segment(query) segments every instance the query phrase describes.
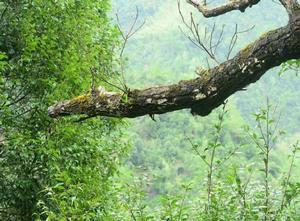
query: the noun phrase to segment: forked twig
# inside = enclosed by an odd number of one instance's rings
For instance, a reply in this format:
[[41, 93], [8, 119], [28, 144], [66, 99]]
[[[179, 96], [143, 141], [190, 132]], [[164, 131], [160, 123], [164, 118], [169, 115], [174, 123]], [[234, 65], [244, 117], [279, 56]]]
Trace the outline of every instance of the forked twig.
[[122, 44], [119, 56], [120, 66], [121, 80], [120, 82], [122, 86], [124, 89], [123, 90], [127, 92], [129, 91], [129, 88], [127, 87], [126, 80], [124, 74], [125, 71], [123, 58], [123, 54], [127, 44], [130, 38], [134, 35], [144, 26], [145, 22], [145, 20], [138, 26], [136, 27], [137, 22], [139, 17], [139, 10], [137, 6], [136, 9], [136, 13], [133, 21], [128, 31], [126, 32], [123, 31], [119, 17], [119, 16], [116, 12], [117, 26], [123, 40], [123, 44]]
[[227, 55], [226, 56], [226, 60], [229, 60], [231, 54], [233, 50], [236, 45], [238, 39], [238, 35], [244, 33], [248, 32], [253, 29], [254, 29], [255, 25], [254, 25], [247, 29], [242, 31], [238, 31], [238, 26], [236, 23], [235, 28], [235, 30], [233, 35], [232, 36], [228, 49]]
[[220, 63], [216, 57], [215, 53], [217, 48], [220, 44], [223, 34], [223, 28], [220, 34], [216, 43], [213, 43], [215, 28], [215, 23], [209, 34], [208, 33], [207, 28], [205, 28], [204, 34], [204, 38], [201, 37], [198, 23], [196, 23], [194, 17], [192, 13], [190, 13], [190, 20], [188, 23], [185, 19], [181, 10], [180, 1], [178, 1], [178, 10], [182, 21], [185, 26], [189, 31], [191, 35], [191, 36], [185, 33], [181, 27], [179, 27], [182, 33], [196, 46], [207, 54], [212, 60], [218, 64]]
[[[95, 90], [95, 85], [96, 75], [99, 80], [100, 80], [109, 85], [121, 91], [126, 94], [128, 94], [130, 90], [127, 86], [124, 74], [125, 70], [124, 59], [123, 60], [124, 51], [129, 40], [129, 39], [141, 29], [145, 23], [145, 21], [144, 21], [137, 27], [136, 27], [139, 16], [139, 11], [137, 7], [136, 8], [136, 13], [132, 23], [130, 26], [128, 31], [123, 31], [122, 28], [119, 16], [116, 12], [116, 15], [117, 25], [116, 25], [119, 32], [123, 41], [120, 48], [120, 52], [116, 60], [115, 60], [112, 57], [110, 61], [111, 65], [115, 61], [119, 65], [120, 69], [120, 74], [121, 78], [122, 79], [118, 78], [119, 84], [122, 86], [119, 86], [105, 79], [105, 76], [109, 76], [111, 72], [111, 69], [106, 66], [108, 65], [103, 64], [100, 60], [99, 62], [99, 66], [104, 74], [104, 76], [99, 76], [97, 68], [91, 68], [92, 79], [91, 86], [92, 90]], [[116, 47], [114, 45], [112, 48], [112, 55]]]

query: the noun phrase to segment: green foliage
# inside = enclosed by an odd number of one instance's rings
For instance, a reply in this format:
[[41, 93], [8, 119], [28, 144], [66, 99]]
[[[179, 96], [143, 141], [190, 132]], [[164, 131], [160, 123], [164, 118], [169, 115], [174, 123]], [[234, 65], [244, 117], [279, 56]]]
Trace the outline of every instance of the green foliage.
[[[193, 182], [183, 186], [175, 192], [165, 194], [161, 194], [161, 200], [152, 205], [148, 203], [149, 197], [144, 200], [139, 198], [138, 202], [143, 205], [143, 217], [138, 217], [133, 220], [179, 220], [289, 220], [298, 220], [300, 208], [299, 193], [299, 181], [294, 174], [296, 167], [296, 160], [300, 150], [298, 143], [292, 145], [289, 152], [290, 156], [289, 166], [286, 171], [281, 170], [277, 173], [274, 172], [276, 157], [273, 153], [277, 147], [276, 145], [279, 137], [285, 135], [278, 128], [278, 122], [273, 108], [268, 104], [266, 108], [259, 111], [255, 116], [256, 127], [247, 126], [243, 136], [249, 137], [243, 145], [238, 143], [232, 148], [228, 148], [227, 143], [223, 139], [225, 133], [228, 129], [223, 125], [226, 125], [227, 113], [224, 109], [220, 112], [216, 123], [211, 128], [212, 133], [207, 142], [197, 144], [190, 139], [190, 143], [198, 160], [196, 163], [202, 165], [201, 170], [206, 170], [205, 174], [196, 176], [192, 178]], [[149, 194], [149, 183], [152, 180], [147, 180], [146, 185], [141, 184], [132, 188], [126, 188], [128, 195], [136, 193], [138, 188], [146, 192], [139, 192], [139, 196], [144, 196], [147, 191]], [[259, 150], [248, 160], [245, 150], [253, 145]], [[131, 204], [127, 207], [131, 209], [137, 204]]]
[[75, 123], [76, 118], [53, 120], [47, 116], [47, 108], [56, 101], [71, 97], [87, 91], [91, 86], [91, 69], [96, 70], [99, 76], [104, 75], [104, 69], [111, 70], [113, 57], [112, 50], [118, 43], [118, 34], [106, 15], [110, 5], [107, 0], [95, 1], [0, 1], [1, 16], [0, 29], [0, 51], [6, 53], [0, 55], [1, 84], [0, 119], [1, 136], [5, 140], [1, 141], [0, 162], [0, 220], [65, 220], [69, 219], [97, 220], [107, 216], [114, 208], [114, 195], [111, 191], [112, 179], [122, 158], [127, 153], [127, 143], [124, 139], [123, 132], [124, 123], [113, 119], [95, 119], [80, 123]]
[[5, 54], [0, 52], [0, 71], [3, 71], [5, 67], [6, 63], [5, 59], [7, 58]]
[[287, 62], [282, 65], [282, 68], [279, 74], [282, 75], [282, 74], [290, 71], [294, 71], [296, 74], [297, 75], [298, 75], [300, 64], [300, 60], [297, 60], [293, 59], [295, 60], [291, 60]]

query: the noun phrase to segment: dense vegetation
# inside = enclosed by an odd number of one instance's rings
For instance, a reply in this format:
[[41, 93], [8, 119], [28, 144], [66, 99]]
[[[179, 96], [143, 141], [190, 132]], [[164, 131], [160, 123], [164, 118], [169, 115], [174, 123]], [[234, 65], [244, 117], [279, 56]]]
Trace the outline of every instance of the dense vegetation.
[[118, 120], [98, 119], [87, 121], [83, 123], [75, 123], [75, 119], [54, 121], [47, 117], [47, 107], [54, 101], [90, 89], [91, 79], [91, 69], [97, 69], [100, 76], [104, 74], [102, 69], [111, 67], [110, 63], [112, 58], [111, 49], [117, 42], [117, 33], [115, 29], [110, 23], [106, 15], [109, 5], [107, 1], [1, 1], [1, 26], [0, 47], [2, 54], [1, 71], [1, 98], [0, 121], [3, 139], [1, 146], [0, 164], [1, 169], [0, 182], [0, 220], [51, 220], [78, 219], [87, 220], [109, 216], [114, 206], [114, 195], [111, 191], [111, 181], [121, 157], [126, 153], [127, 146], [123, 139], [123, 123]]
[[[114, 0], [111, 12], [108, 0], [65, 1], [44, 1], [40, 0], [24, 1], [2, 0], [0, 4], [0, 171], [0, 220], [169, 220], [300, 220], [300, 172], [298, 164], [300, 111], [298, 78], [292, 70], [299, 69], [299, 61], [292, 61], [279, 69], [273, 70], [257, 84], [231, 98], [226, 105], [205, 118], [193, 117], [186, 110], [155, 117], [156, 123], [149, 116], [130, 121], [99, 117], [84, 120], [76, 117], [54, 120], [47, 117], [47, 108], [56, 101], [68, 98], [93, 89], [94, 85], [102, 85], [116, 89], [111, 83], [116, 84], [125, 67], [126, 83], [131, 87], [140, 87], [173, 82], [194, 76], [194, 67], [206, 61], [198, 49], [193, 46], [180, 31], [178, 27], [181, 23], [176, 3], [171, 0], [162, 2], [145, 0], [134, 1]], [[235, 51], [245, 46], [247, 42], [268, 30], [283, 25], [287, 19], [280, 7], [270, 1], [260, 4], [265, 13], [259, 13], [253, 9], [241, 16], [238, 12], [208, 21], [199, 16], [202, 25], [212, 27], [214, 21], [219, 32], [223, 22], [227, 24], [224, 45], [228, 45], [237, 20], [242, 31], [256, 24], [254, 29], [241, 36]], [[128, 31], [135, 15], [135, 4], [139, 9], [139, 23], [146, 19], [146, 24], [129, 41], [124, 52], [125, 59], [120, 60], [119, 51], [122, 47], [122, 40], [114, 18], [117, 11], [123, 29]], [[182, 4], [184, 13], [188, 16], [189, 7]], [[226, 46], [218, 54], [223, 57]]]

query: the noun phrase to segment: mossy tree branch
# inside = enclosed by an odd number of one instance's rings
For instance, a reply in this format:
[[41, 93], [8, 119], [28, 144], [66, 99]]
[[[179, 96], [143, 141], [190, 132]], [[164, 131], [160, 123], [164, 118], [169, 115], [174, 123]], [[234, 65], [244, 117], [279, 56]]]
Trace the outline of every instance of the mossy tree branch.
[[[69, 100], [60, 102], [49, 108], [49, 115], [52, 117], [83, 114], [90, 116], [96, 116], [125, 117], [132, 118], [145, 115], [161, 114], [182, 109], [190, 109], [192, 114], [204, 116], [208, 115], [211, 111], [223, 103], [231, 95], [238, 91], [243, 89], [248, 85], [260, 79], [260, 77], [270, 69], [279, 65], [291, 59], [300, 59], [300, 13], [296, 9], [291, 17], [290, 22], [284, 27], [268, 32], [242, 50], [233, 58], [217, 66], [206, 71], [206, 73], [195, 79], [185, 81], [181, 81], [176, 84], [165, 86], [153, 87], [140, 90], [141, 89], [130, 90], [127, 94], [119, 93], [107, 92], [101, 88], [91, 93]], [[281, 0], [284, 1], [295, 1], [293, 0]]]

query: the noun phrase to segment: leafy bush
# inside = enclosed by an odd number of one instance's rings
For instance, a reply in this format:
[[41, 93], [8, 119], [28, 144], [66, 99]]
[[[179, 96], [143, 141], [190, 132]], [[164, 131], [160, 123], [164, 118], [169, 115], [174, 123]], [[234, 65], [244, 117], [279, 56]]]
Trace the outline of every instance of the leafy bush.
[[24, 1], [10, 1], [2, 0], [0, 4], [0, 50], [7, 55], [0, 54], [0, 86], [1, 90], [0, 111], [1, 144], [0, 157], [0, 220], [62, 220], [71, 219], [98, 220], [110, 213], [114, 208], [114, 196], [111, 192], [111, 180], [117, 170], [117, 166], [127, 151], [127, 142], [124, 141], [123, 130], [125, 123], [114, 119], [97, 119], [75, 123], [79, 118], [52, 120], [47, 115], [47, 108], [56, 101], [87, 92], [91, 87], [91, 70], [96, 70], [99, 77], [104, 75], [109, 79], [112, 75], [108, 76], [104, 69], [111, 70], [113, 57], [112, 50], [118, 43], [118, 32], [110, 23], [107, 13], [109, 6], [108, 1], [46, 1], [42, 0]]

